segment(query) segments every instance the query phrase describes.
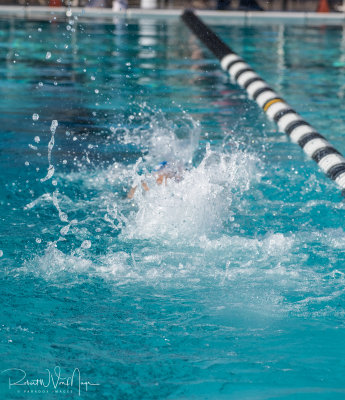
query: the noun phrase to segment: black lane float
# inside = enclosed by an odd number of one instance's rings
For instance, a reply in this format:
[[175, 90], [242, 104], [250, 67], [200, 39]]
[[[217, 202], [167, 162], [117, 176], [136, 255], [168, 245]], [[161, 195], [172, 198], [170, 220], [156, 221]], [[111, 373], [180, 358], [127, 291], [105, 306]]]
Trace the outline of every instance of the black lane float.
[[249, 98], [253, 99], [264, 111], [270, 120], [275, 121], [280, 131], [286, 133], [292, 141], [299, 144], [307, 155], [313, 159], [325, 173], [343, 189], [345, 189], [345, 158], [319, 133], [308, 123], [275, 92], [249, 65], [228, 46], [207, 26], [190, 10], [186, 10], [182, 15], [182, 19], [186, 24], [220, 61], [222, 69], [229, 73], [232, 80], [247, 91]]

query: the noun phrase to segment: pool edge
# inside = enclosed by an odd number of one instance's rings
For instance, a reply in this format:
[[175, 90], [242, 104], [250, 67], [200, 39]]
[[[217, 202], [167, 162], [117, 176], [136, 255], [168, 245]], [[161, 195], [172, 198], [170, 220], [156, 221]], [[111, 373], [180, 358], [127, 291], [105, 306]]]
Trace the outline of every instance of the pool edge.
[[[327, 13], [305, 12], [282, 12], [226, 11], [204, 10], [195, 10], [196, 14], [202, 17], [206, 22], [211, 23], [234, 24], [238, 23], [243, 24], [278, 23], [288, 23], [308, 25], [345, 25], [345, 13]], [[111, 20], [115, 18], [142, 18], [169, 19], [178, 20], [183, 13], [183, 9], [169, 9], [147, 10], [131, 8], [126, 11], [120, 12], [115, 12], [110, 9], [98, 8], [79, 8], [71, 7], [72, 15], [77, 17], [82, 20], [89, 20], [102, 19]], [[71, 17], [67, 14], [67, 8], [63, 7], [21, 6], [0, 6], [0, 17], [6, 17], [47, 20], [56, 19], [63, 19]]]

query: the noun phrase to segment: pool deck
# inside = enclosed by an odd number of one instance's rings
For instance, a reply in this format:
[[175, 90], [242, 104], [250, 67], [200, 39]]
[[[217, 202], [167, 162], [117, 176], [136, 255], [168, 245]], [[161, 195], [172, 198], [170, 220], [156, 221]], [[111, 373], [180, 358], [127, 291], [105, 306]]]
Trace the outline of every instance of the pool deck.
[[[175, 20], [179, 18], [183, 11], [182, 9], [169, 9], [147, 10], [131, 8], [124, 12], [115, 12], [110, 9], [102, 8], [76, 8], [72, 7], [69, 13], [66, 7], [14, 6], [0, 6], [0, 18], [19, 18], [37, 20], [63, 20], [71, 16], [78, 17], [78, 20], [112, 20], [116, 18], [138, 19], [139, 17], [170, 20]], [[254, 24], [277, 23], [309, 25], [345, 25], [345, 13], [326, 13], [304, 12], [256, 12], [200, 10], [196, 10], [196, 14], [203, 18], [208, 23], [213, 24]]]

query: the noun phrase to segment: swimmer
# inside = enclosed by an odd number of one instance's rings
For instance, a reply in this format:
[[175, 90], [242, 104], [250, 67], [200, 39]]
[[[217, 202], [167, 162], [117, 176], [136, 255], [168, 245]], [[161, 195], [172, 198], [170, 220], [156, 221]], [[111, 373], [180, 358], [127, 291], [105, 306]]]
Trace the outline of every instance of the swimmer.
[[[182, 172], [181, 168], [176, 169], [171, 167], [171, 165], [166, 161], [162, 161], [164, 162], [159, 163], [157, 167], [153, 171], [157, 185], [161, 185], [163, 182], [167, 185], [167, 179], [175, 178], [176, 182], [182, 179]], [[137, 186], [133, 186], [130, 190], [127, 195], [128, 200], [133, 198], [137, 188]], [[149, 191], [149, 186], [145, 181], [141, 181], [141, 185], [144, 191]]]

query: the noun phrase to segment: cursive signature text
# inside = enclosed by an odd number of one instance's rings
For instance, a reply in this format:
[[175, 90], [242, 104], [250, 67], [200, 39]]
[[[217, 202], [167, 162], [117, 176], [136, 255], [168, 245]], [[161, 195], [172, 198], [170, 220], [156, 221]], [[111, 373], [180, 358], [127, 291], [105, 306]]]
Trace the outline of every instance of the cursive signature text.
[[10, 376], [8, 381], [9, 385], [9, 389], [20, 386], [28, 388], [29, 387], [33, 387], [52, 388], [56, 389], [78, 387], [79, 397], [83, 388], [86, 391], [88, 391], [89, 386], [99, 386], [100, 384], [96, 383], [92, 383], [87, 380], [82, 380], [81, 375], [79, 368], [74, 369], [71, 375], [63, 376], [62, 375], [60, 366], [56, 366], [53, 371], [53, 373], [48, 369], [45, 370], [47, 374], [43, 377], [33, 378], [28, 378], [25, 370], [17, 368], [12, 368], [1, 371], [1, 374], [6, 374], [13, 375], [16, 377]]

